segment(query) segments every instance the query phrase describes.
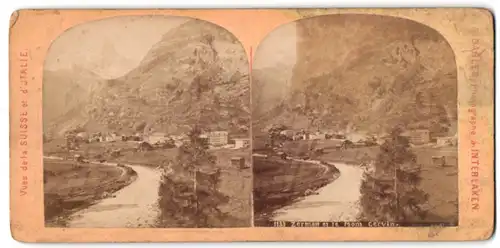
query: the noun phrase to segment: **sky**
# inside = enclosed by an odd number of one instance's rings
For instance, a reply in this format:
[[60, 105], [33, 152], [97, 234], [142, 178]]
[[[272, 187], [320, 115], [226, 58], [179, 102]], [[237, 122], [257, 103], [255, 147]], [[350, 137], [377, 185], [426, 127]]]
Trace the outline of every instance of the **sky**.
[[189, 18], [181, 17], [155, 16], [129, 16], [127, 17], [116, 17], [85, 23], [68, 29], [53, 42], [48, 52], [45, 63], [45, 69], [50, 70], [69, 69], [74, 66], [86, 68], [96, 73], [104, 78], [110, 79], [119, 77], [131, 70], [139, 63], [153, 45], [160, 40], [163, 34], [187, 21]]
[[256, 49], [254, 56], [253, 68], [258, 69], [268, 67], [272, 67], [278, 64], [286, 64], [292, 66], [295, 64], [296, 54], [296, 26], [294, 21], [280, 26], [268, 34], [260, 43]]
[[252, 67], [255, 69], [260, 69], [272, 67], [279, 67], [279, 73], [274, 74], [275, 79], [271, 82], [265, 82], [261, 85], [264, 98], [282, 98], [288, 95], [292, 76], [292, 69], [296, 61], [296, 49], [297, 35], [295, 22], [291, 22], [278, 27], [270, 32], [260, 43], [255, 52]]
[[[138, 65], [151, 47], [160, 40], [163, 34], [187, 21], [187, 17], [151, 16], [127, 16], [123, 17], [115, 17], [86, 23], [70, 28], [63, 33], [52, 43], [45, 61], [45, 70], [70, 69], [74, 66], [88, 69], [107, 79], [120, 77]], [[269, 33], [261, 42], [254, 52], [254, 68], [271, 67], [278, 63], [285, 64], [291, 67], [295, 62], [295, 50], [296, 32], [294, 23], [289, 23], [281, 26]]]

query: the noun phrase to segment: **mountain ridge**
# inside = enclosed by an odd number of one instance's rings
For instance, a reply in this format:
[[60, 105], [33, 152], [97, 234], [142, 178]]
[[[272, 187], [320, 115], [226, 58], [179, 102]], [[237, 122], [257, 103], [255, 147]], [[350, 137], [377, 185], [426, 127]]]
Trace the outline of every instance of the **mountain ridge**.
[[[405, 19], [365, 15], [330, 15], [302, 19], [295, 22], [298, 34], [296, 63], [293, 67], [284, 69], [281, 64], [254, 74], [254, 85], [268, 84], [277, 87], [287, 87], [288, 94], [283, 97], [275, 97], [273, 101], [257, 103], [254, 116], [255, 132], [261, 132], [273, 124], [285, 124], [294, 129], [313, 129], [347, 130], [354, 129], [371, 132], [385, 132], [397, 125], [403, 125], [408, 129], [429, 128], [433, 134], [452, 135], [456, 132], [457, 112], [457, 70], [453, 51], [445, 39], [436, 31], [424, 25]], [[278, 71], [293, 70], [291, 78], [284, 78], [284, 74]], [[254, 98], [267, 92], [260, 91], [252, 93]], [[258, 53], [254, 56], [265, 56]]]
[[[52, 129], [57, 129], [66, 131], [80, 126], [93, 130], [117, 131], [125, 133], [156, 131], [175, 133], [185, 133], [194, 125], [198, 125], [207, 130], [222, 129], [237, 133], [244, 133], [248, 131], [249, 113], [249, 98], [248, 65], [244, 49], [234, 37], [225, 30], [211, 23], [196, 20], [186, 22], [166, 33], [145, 55], [137, 67], [122, 76], [115, 79], [105, 80], [101, 83], [102, 87], [88, 94], [88, 101], [75, 107], [70, 111], [77, 112], [74, 116], [61, 117]], [[149, 130], [144, 130], [146, 126]]]

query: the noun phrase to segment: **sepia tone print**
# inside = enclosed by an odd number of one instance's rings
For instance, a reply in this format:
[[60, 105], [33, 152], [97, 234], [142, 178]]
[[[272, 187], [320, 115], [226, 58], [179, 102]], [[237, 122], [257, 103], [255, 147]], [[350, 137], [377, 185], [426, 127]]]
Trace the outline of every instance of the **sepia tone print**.
[[458, 225], [457, 97], [457, 69], [454, 52], [442, 35], [428, 26], [403, 18], [365, 14], [339, 14], [306, 18], [280, 26], [264, 39], [256, 50], [252, 68], [252, 120], [254, 225], [259, 226], [292, 227], [343, 226], [348, 227]]
[[52, 43], [45, 60], [43, 76], [43, 164], [45, 223], [47, 227], [85, 227], [89, 228], [112, 227], [118, 228], [133, 227], [161, 228], [166, 227], [246, 227], [251, 226], [250, 111], [249, 66], [244, 48], [234, 36], [222, 27], [205, 21], [184, 17], [150, 16], [125, 16], [84, 23], [67, 30]]
[[[494, 73], [493, 16], [490, 10], [477, 8], [343, 9], [250, 9], [190, 10], [186, 9], [18, 10], [11, 15], [9, 35], [10, 188], [11, 230], [13, 239], [24, 242], [125, 242], [316, 241], [417, 241], [484, 240], [491, 237], [494, 229], [493, 77]], [[214, 114], [218, 114], [214, 119], [201, 118]]]

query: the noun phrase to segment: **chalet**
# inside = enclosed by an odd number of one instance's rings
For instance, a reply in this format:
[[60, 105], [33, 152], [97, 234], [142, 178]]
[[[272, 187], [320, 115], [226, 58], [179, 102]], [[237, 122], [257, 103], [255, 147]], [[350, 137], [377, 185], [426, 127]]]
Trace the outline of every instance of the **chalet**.
[[113, 132], [114, 133], [110, 133], [105, 136], [105, 141], [108, 142], [114, 142], [120, 140], [121, 137], [117, 135], [117, 134]]
[[202, 140], [202, 141], [207, 143], [208, 145], [209, 143], [209, 137], [207, 133], [203, 133], [199, 135], [198, 138], [198, 139]]
[[364, 141], [368, 139], [368, 135], [364, 133], [350, 133], [346, 135], [346, 139], [347, 139], [353, 142], [354, 143], [364, 143]]
[[293, 139], [294, 135], [294, 131], [292, 130], [284, 130], [280, 132], [280, 135], [286, 138], [287, 139]]
[[455, 146], [457, 145], [457, 141], [456, 137], [436, 137], [436, 145], [439, 146]]
[[75, 136], [75, 140], [80, 141], [88, 142], [89, 140], [89, 135], [85, 132], [79, 132], [81, 133], [77, 133]]
[[419, 129], [418, 130], [414, 130], [408, 131], [403, 133], [402, 136], [407, 137], [410, 143], [416, 145], [425, 144], [430, 142], [430, 134], [429, 130]]
[[302, 130], [298, 132], [297, 133], [294, 139], [297, 140], [309, 140], [311, 136], [310, 132], [303, 130]]
[[325, 140], [326, 138], [326, 133], [317, 132], [312, 134], [311, 134], [309, 138], [311, 140]]
[[246, 168], [245, 161], [246, 160], [242, 157], [232, 157], [231, 160], [231, 164], [233, 167], [237, 167], [241, 169]]
[[458, 165], [458, 161], [457, 156], [433, 156], [432, 159], [432, 164], [436, 166], [456, 166]]
[[155, 132], [145, 137], [145, 140], [149, 142], [151, 144], [155, 144], [164, 142], [168, 140], [169, 140], [169, 136], [165, 133], [161, 132]]
[[228, 144], [228, 132], [226, 131], [214, 131], [207, 134], [209, 144], [213, 146], [223, 146]]
[[445, 166], [446, 162], [445, 157], [443, 156], [433, 156], [432, 159], [432, 164], [436, 166]]
[[88, 133], [84, 132], [80, 132], [76, 134], [76, 138], [77, 137], [84, 139], [88, 139], [89, 136]]
[[99, 132], [97, 133], [95, 133], [89, 136], [89, 142], [104, 142], [105, 140], [104, 136]]
[[231, 139], [234, 141], [234, 147], [235, 149], [246, 148], [250, 146], [250, 139], [248, 138], [235, 138]]
[[176, 147], [180, 147], [187, 142], [189, 142], [189, 138], [186, 134], [182, 134], [180, 135], [174, 135], [170, 136], [170, 139], [172, 139]]

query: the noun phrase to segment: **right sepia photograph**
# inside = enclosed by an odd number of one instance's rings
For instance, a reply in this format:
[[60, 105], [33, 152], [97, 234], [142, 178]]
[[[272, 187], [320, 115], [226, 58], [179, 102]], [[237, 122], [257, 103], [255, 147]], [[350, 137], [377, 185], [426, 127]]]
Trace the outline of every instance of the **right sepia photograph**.
[[252, 63], [252, 144], [254, 225], [274, 227], [302, 226], [307, 227], [364, 226], [371, 227], [394, 226], [458, 226], [457, 99], [457, 68], [454, 52], [445, 38], [433, 28], [411, 20], [396, 17], [366, 14], [336, 14], [306, 18], [278, 27], [265, 38], [256, 49]]

